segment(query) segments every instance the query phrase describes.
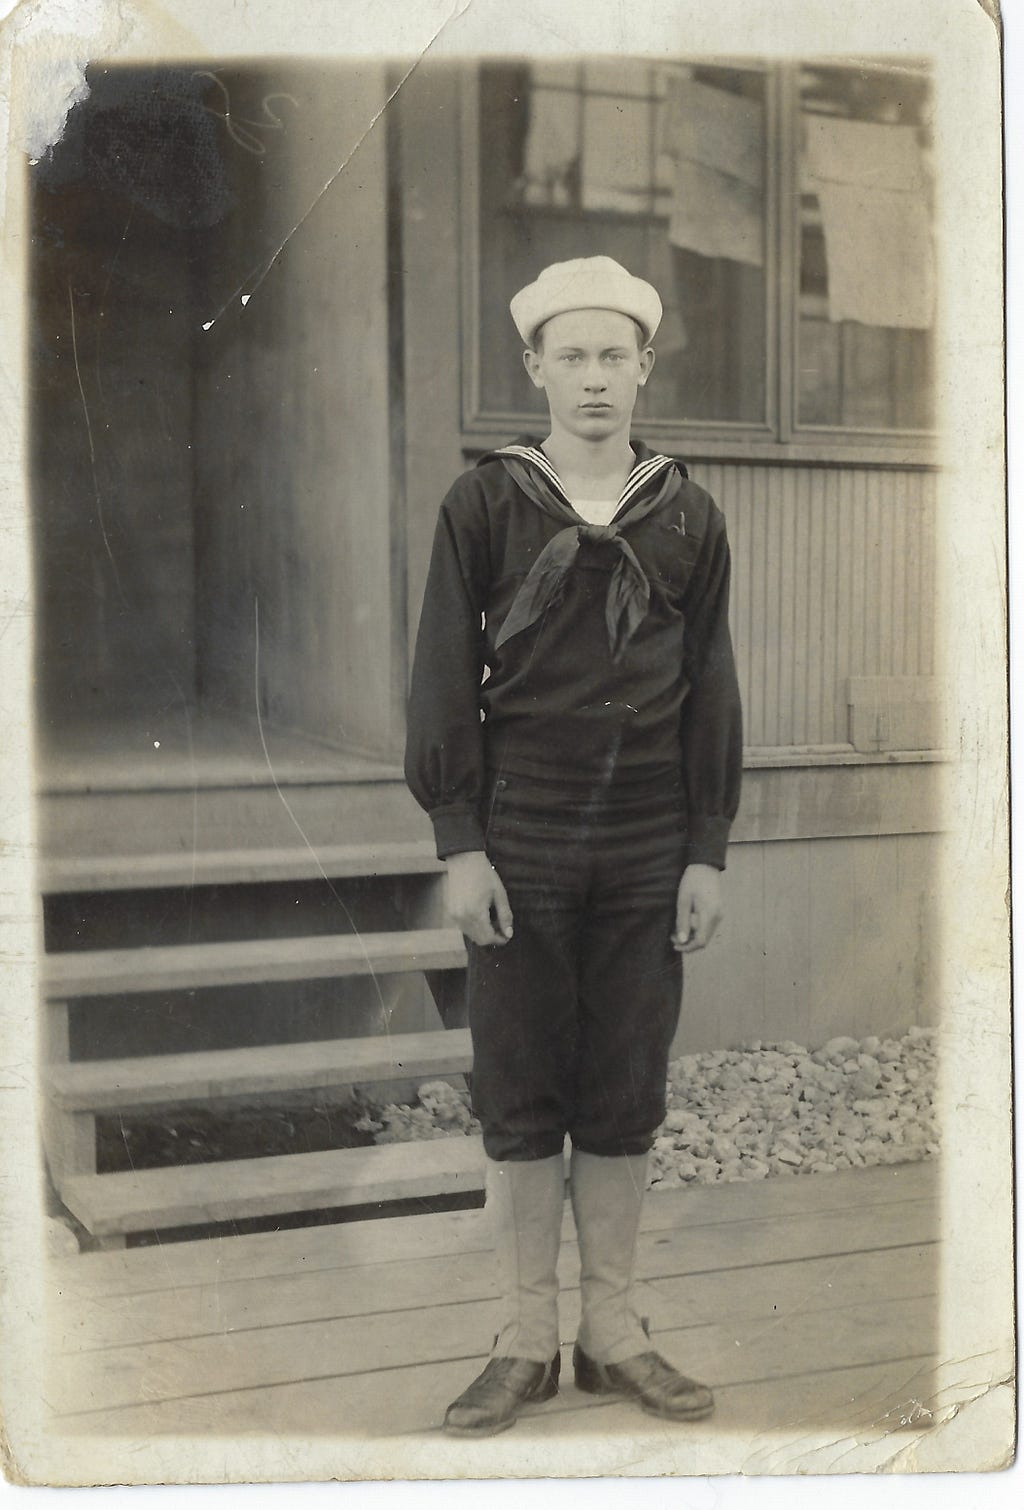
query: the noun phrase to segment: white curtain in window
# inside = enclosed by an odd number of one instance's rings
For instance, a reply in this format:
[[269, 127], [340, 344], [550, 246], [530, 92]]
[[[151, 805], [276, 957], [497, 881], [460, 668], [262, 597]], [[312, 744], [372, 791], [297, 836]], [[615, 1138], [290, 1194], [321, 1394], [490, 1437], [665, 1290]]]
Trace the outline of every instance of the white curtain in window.
[[690, 79], [671, 80], [665, 103], [665, 150], [676, 160], [668, 238], [675, 245], [711, 258], [724, 258], [761, 267], [764, 262], [763, 174], [764, 145], [763, 112], [758, 102]]
[[935, 263], [926, 167], [914, 127], [863, 122], [817, 115], [805, 116], [807, 184], [817, 195], [821, 210], [828, 274], [828, 308], [830, 321], [850, 320], [873, 326], [902, 329], [927, 328], [933, 323], [935, 303]]
[[586, 95], [583, 107], [582, 204], [584, 209], [609, 209], [631, 214], [649, 213], [652, 199], [652, 109], [649, 101], [631, 98]]
[[525, 174], [524, 197], [528, 203], [550, 205], [569, 204], [570, 196], [567, 179], [571, 168], [579, 154], [578, 117], [578, 95], [572, 92], [536, 88], [531, 92], [529, 122], [525, 153]]

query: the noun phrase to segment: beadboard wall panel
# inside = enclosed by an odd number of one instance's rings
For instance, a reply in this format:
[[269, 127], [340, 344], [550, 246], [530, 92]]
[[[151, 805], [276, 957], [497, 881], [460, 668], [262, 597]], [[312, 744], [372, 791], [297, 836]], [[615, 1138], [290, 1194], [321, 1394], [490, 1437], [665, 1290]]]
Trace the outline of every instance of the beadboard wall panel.
[[848, 739], [845, 683], [849, 676], [932, 676], [942, 672], [935, 659], [935, 580], [936, 474], [925, 471], [699, 462], [689, 467], [694, 480], [711, 492], [726, 514], [733, 556], [732, 619], [745, 710], [746, 744], [753, 747], [840, 745]]

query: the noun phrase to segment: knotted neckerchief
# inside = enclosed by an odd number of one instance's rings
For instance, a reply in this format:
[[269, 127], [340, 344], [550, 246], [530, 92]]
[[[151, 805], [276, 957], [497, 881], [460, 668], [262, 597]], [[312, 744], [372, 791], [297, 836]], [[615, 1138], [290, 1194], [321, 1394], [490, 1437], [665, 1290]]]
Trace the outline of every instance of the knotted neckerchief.
[[605, 604], [605, 619], [612, 658], [618, 661], [648, 609], [651, 589], [642, 565], [620, 530], [641, 520], [677, 493], [683, 482], [676, 463], [666, 455], [652, 454], [639, 461], [630, 474], [620, 496], [614, 521], [604, 526], [583, 522], [570, 504], [555, 470], [539, 446], [513, 444], [489, 453], [485, 459], [498, 456], [519, 488], [548, 515], [567, 524], [541, 551], [522, 584], [495, 641], [496, 648], [531, 625], [560, 600], [566, 577], [575, 564], [580, 543], [609, 543], [620, 553], [612, 572]]

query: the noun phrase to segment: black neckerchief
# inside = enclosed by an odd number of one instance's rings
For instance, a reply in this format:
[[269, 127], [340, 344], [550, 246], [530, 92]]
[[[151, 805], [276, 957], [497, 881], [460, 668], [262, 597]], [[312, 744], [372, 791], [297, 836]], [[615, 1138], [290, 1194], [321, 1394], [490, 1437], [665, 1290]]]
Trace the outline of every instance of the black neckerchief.
[[677, 493], [683, 480], [678, 463], [637, 443], [637, 460], [624, 485], [613, 520], [605, 526], [586, 523], [574, 509], [554, 468], [540, 446], [524, 439], [485, 454], [480, 463], [499, 458], [518, 487], [549, 516], [566, 523], [539, 554], [517, 594], [496, 639], [496, 648], [531, 625], [560, 600], [566, 577], [575, 563], [581, 542], [612, 544], [620, 554], [612, 573], [606, 600], [605, 617], [612, 659], [619, 659], [648, 610], [651, 586], [637, 556], [620, 531], [641, 520]]

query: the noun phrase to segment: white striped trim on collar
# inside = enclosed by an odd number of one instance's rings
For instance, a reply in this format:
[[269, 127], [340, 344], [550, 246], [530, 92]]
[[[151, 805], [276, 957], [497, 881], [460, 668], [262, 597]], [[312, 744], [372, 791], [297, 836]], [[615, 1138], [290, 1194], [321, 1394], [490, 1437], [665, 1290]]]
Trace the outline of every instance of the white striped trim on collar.
[[[658, 453], [637, 464], [629, 475], [617, 502], [616, 513], [648, 482], [659, 472], [675, 464], [671, 458]], [[564, 501], [573, 507], [561, 480], [546, 454], [539, 447], [518, 445], [513, 443], [496, 449], [495, 455], [511, 455], [528, 461], [537, 466], [557, 490]]]
[[529, 461], [538, 467], [557, 490], [565, 502], [570, 502], [563, 485], [556, 471], [544, 452], [539, 447], [510, 444], [497, 449], [496, 455], [510, 455]]

